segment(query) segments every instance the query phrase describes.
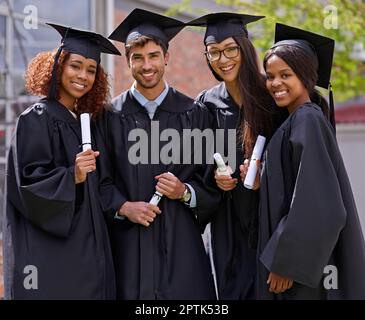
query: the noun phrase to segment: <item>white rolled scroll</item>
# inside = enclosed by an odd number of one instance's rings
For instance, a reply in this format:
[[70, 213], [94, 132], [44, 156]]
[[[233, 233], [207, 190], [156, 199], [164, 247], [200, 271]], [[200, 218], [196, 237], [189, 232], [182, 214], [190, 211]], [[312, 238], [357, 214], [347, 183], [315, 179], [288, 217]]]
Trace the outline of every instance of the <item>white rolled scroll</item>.
[[257, 170], [257, 165], [256, 161], [261, 159], [266, 140], [266, 138], [260, 135], [257, 138], [253, 151], [250, 161], [249, 167], [248, 170], [246, 177], [244, 181], [244, 186], [248, 189], [252, 189], [256, 178]]
[[216, 174], [219, 175], [230, 176], [231, 173], [227, 166], [226, 166], [222, 157], [220, 153], [216, 153], [213, 155], [216, 165], [217, 165], [217, 169]]
[[82, 145], [82, 150], [85, 151], [91, 149], [91, 142], [90, 123], [90, 114], [88, 113], [83, 113], [80, 115], [81, 125]]
[[156, 190], [154, 194], [149, 202], [149, 203], [157, 206], [163, 195], [159, 192], [157, 191]]

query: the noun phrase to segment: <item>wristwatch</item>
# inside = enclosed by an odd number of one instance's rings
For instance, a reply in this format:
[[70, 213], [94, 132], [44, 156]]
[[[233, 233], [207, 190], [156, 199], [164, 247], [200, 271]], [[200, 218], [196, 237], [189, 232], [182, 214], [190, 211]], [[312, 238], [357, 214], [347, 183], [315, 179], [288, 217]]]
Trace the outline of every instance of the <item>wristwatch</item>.
[[191, 193], [189, 188], [185, 183], [185, 190], [181, 199], [180, 200], [185, 203], [189, 203], [189, 202], [191, 198]]

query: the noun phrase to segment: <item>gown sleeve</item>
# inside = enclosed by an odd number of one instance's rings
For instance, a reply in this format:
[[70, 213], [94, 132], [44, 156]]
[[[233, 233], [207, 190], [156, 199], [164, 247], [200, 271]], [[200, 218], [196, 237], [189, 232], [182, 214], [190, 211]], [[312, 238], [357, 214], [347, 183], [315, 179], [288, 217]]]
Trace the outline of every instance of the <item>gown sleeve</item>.
[[30, 109], [19, 118], [11, 150], [13, 153], [14, 169], [19, 195], [24, 209], [20, 212], [36, 226], [49, 233], [63, 237], [67, 237], [71, 228], [72, 220], [75, 212], [76, 190], [74, 176], [74, 166], [55, 166], [50, 125], [47, 113], [42, 107], [37, 106]]
[[[202, 165], [198, 165], [198, 168], [192, 178], [186, 182], [193, 187], [196, 195], [196, 206], [193, 211], [198, 221], [202, 231], [203, 232], [207, 223], [209, 223], [212, 217], [219, 206], [221, 199], [221, 192], [216, 186], [214, 175], [214, 168], [213, 159], [207, 159], [206, 156], [210, 154], [213, 155], [214, 145], [206, 145], [204, 141], [202, 150], [211, 150], [211, 152], [203, 152], [202, 157]], [[213, 117], [207, 108], [203, 103], [196, 101], [196, 110], [193, 121], [197, 121], [196, 128], [212, 130], [213, 126]]]
[[[323, 269], [328, 263], [341, 231], [344, 227], [346, 222], [346, 211], [341, 192], [341, 187], [338, 180], [338, 171], [340, 156], [336, 140], [325, 119], [320, 115], [320, 111], [307, 108], [303, 108], [298, 110], [292, 121], [289, 142], [289, 146], [291, 154], [291, 163], [285, 163], [284, 166], [289, 166], [293, 175], [294, 187], [289, 211], [281, 220], [272, 234], [260, 258], [261, 262], [265, 265], [268, 270], [292, 279], [297, 282], [312, 287], [317, 287], [323, 274]], [[289, 172], [284, 167], [283, 172]]]
[[109, 132], [109, 120], [116, 115], [115, 111], [109, 110], [104, 112], [98, 118], [95, 124], [95, 138], [97, 149], [100, 153], [100, 155], [97, 160], [97, 168], [99, 176], [99, 190], [101, 198], [101, 202], [103, 210], [109, 218], [113, 218], [117, 210], [127, 201], [127, 197], [122, 194], [116, 186], [113, 177], [113, 172], [115, 172], [114, 166], [111, 157], [111, 151], [108, 147], [111, 143]]

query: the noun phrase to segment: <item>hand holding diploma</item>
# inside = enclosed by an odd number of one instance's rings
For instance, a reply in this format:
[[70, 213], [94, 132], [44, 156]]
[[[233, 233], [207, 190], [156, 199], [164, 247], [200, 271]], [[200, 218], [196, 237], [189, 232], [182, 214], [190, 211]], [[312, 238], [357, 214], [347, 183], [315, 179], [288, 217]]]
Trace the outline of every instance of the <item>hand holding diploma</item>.
[[180, 181], [175, 175], [170, 172], [165, 172], [155, 177], [158, 181], [157, 185], [156, 186], [156, 190], [159, 194], [164, 195], [170, 199], [174, 200], [175, 199], [180, 199], [182, 196], [185, 190], [185, 184]]
[[[256, 177], [254, 182], [251, 188], [247, 188], [249, 189], [256, 190], [260, 188], [260, 186], [261, 162], [260, 160], [256, 160], [256, 164], [255, 165], [257, 170], [256, 171]], [[250, 160], [249, 159], [245, 159], [244, 162], [244, 164], [239, 166], [240, 172], [240, 176], [242, 181], [244, 181], [247, 175], [249, 168], [250, 164]]]
[[[163, 196], [164, 195], [160, 192], [156, 190], [149, 203], [154, 205], [157, 206]], [[172, 173], [168, 172], [167, 173], [172, 175]]]
[[232, 169], [228, 166], [226, 166], [222, 157], [220, 153], [215, 153], [213, 156], [214, 159], [217, 166], [216, 174], [218, 175], [229, 176], [232, 174]]
[[134, 202], [126, 201], [119, 210], [119, 215], [127, 217], [131, 222], [142, 225], [146, 227], [150, 226], [150, 225], [154, 220], [156, 218], [157, 214], [161, 214], [161, 210], [157, 206], [153, 204], [141, 201]]
[[[156, 185], [156, 189], [151, 199], [148, 203], [140, 201], [138, 202], [130, 202], [128, 201], [123, 204], [119, 211], [119, 214], [128, 218], [131, 222], [143, 225], [143, 226], [148, 227], [155, 219], [157, 214], [161, 214], [161, 211], [158, 206], [157, 206], [163, 196], [162, 190], [157, 190], [158, 188]], [[168, 172], [155, 177], [156, 179], [167, 176], [167, 177], [171, 176], [176, 178], [172, 173]]]
[[81, 183], [85, 181], [88, 173], [96, 170], [96, 157], [99, 156], [99, 152], [91, 150], [91, 145], [90, 122], [90, 114], [84, 113], [80, 115], [81, 125], [82, 145], [83, 151], [76, 155], [75, 166], [75, 184]]
[[244, 165], [240, 165], [241, 177], [244, 181], [244, 185], [246, 188], [255, 190], [259, 188], [260, 183], [259, 180], [260, 170], [258, 170], [260, 166], [260, 159], [261, 159], [266, 140], [265, 137], [259, 135], [257, 138], [252, 154], [249, 164], [247, 159], [245, 160]]
[[213, 156], [216, 164], [217, 165], [217, 169], [215, 171], [215, 179], [218, 186], [218, 187], [224, 191], [229, 191], [235, 188], [238, 182], [237, 178], [232, 178], [231, 175], [233, 172], [232, 168], [230, 166], [226, 166], [222, 157], [219, 153], [215, 153]]
[[90, 122], [90, 114], [86, 113], [82, 113], [80, 116], [81, 127], [82, 143], [82, 150], [85, 151], [91, 149], [91, 141]]

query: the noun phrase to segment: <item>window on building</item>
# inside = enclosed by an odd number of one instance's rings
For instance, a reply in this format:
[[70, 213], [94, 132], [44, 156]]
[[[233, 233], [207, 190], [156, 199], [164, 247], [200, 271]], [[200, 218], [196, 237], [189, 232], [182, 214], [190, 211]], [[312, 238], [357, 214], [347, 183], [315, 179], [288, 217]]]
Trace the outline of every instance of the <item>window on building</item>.
[[[17, 116], [39, 98], [26, 95], [24, 87], [24, 72], [29, 61], [39, 52], [56, 48], [60, 43], [60, 38], [54, 29], [46, 26], [44, 22], [51, 22], [63, 24], [83, 29], [93, 28], [93, 19], [96, 0], [50, 0], [0, 0], [0, 204], [2, 203], [4, 186], [6, 154]], [[0, 218], [2, 215], [2, 206], [0, 206]], [[36, 16], [37, 20], [31, 19]]]

